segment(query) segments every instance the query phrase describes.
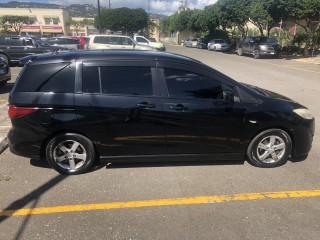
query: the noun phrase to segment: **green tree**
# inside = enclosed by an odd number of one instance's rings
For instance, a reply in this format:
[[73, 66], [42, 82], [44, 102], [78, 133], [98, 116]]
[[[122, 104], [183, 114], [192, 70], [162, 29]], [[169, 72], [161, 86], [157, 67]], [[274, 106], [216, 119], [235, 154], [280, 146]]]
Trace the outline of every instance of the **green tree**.
[[279, 6], [279, 1], [277, 0], [253, 0], [251, 1], [249, 17], [250, 15], [250, 22], [252, 22], [259, 30], [261, 35], [264, 35], [264, 31], [263, 33], [264, 27], [267, 31], [267, 35], [269, 36], [271, 28], [275, 26], [279, 26], [279, 23], [284, 16], [283, 15], [284, 12], [282, 10]]
[[86, 18], [82, 20], [77, 20], [71, 19], [65, 24], [68, 26], [72, 26], [75, 31], [78, 37], [78, 35], [80, 30], [87, 26], [95, 24], [94, 23], [94, 21], [90, 19], [86, 19]]
[[222, 27], [224, 29], [237, 29], [241, 32], [241, 36], [243, 39], [246, 35], [248, 30], [246, 24], [249, 20], [250, 4], [252, 0], [218, 0], [216, 4], [215, 10], [217, 17], [218, 21], [218, 25]]
[[5, 24], [11, 25], [12, 29], [14, 30], [16, 34], [20, 34], [23, 26], [31, 24], [35, 23], [34, 22], [32, 19], [27, 16], [22, 16], [10, 15], [6, 15], [2, 17], [2, 23]]
[[[112, 31], [121, 31], [124, 35], [132, 34], [147, 27], [149, 22], [149, 17], [145, 10], [141, 8], [135, 9], [130, 9], [123, 7], [125, 8], [111, 9], [103, 9], [101, 12], [101, 27], [104, 31], [108, 29]], [[98, 17], [96, 17], [94, 22], [96, 27], [98, 27]]]
[[279, 0], [281, 9], [285, 12], [286, 20], [292, 21], [304, 29], [306, 36], [306, 42], [304, 50], [304, 55], [309, 55], [309, 47], [316, 45], [316, 38], [317, 32], [320, 28], [320, 4], [319, 0], [293, 0], [289, 1], [283, 0]]

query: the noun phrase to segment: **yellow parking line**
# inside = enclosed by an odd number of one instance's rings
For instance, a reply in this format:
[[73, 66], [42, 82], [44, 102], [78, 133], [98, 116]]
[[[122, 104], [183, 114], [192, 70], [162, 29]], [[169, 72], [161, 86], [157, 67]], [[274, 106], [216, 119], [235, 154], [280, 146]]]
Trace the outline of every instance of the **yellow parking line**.
[[7, 100], [0, 100], [0, 102], [7, 102]]
[[24, 209], [2, 210], [0, 212], [0, 216], [21, 216], [32, 215], [47, 214], [69, 212], [89, 211], [96, 210], [125, 209], [130, 208], [134, 208], [164, 206], [185, 205], [208, 204], [223, 203], [227, 202], [244, 201], [275, 199], [301, 198], [314, 197], [320, 197], [320, 189], [318, 190], [287, 191], [277, 192], [251, 193], [244, 194], [228, 195], [202, 196], [182, 198], [160, 199], [140, 201], [119, 202], [107, 203], [94, 204], [74, 205], [70, 205], [50, 207]]

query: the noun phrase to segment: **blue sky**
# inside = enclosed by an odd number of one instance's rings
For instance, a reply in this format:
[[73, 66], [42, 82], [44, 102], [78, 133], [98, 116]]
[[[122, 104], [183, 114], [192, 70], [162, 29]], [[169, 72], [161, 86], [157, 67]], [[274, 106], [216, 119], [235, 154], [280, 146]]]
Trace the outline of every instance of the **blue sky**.
[[[143, 8], [148, 10], [148, 5], [151, 12], [161, 13], [162, 14], [169, 15], [173, 13], [178, 9], [181, 0], [110, 0], [111, 8], [125, 7], [134, 8]], [[48, 3], [52, 3], [62, 5], [79, 4], [83, 4], [87, 3], [96, 5], [98, 0], [34, 0], [30, 1], [20, 0], [20, 2], [33, 2]], [[218, 0], [187, 0], [188, 5], [191, 9], [195, 8], [202, 9], [206, 6], [214, 3]], [[109, 3], [109, 0], [100, 0], [100, 5], [107, 7]], [[5, 0], [4, 0], [0, 0], [0, 3], [10, 2]]]

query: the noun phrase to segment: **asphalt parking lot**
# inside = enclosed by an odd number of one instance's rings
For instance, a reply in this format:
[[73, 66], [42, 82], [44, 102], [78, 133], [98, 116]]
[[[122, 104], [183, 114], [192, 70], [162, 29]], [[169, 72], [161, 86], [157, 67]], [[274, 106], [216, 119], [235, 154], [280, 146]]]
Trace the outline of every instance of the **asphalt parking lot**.
[[[0, 155], [0, 189], [1, 193], [0, 212], [0, 239], [300, 239], [319, 239], [320, 231], [318, 224], [320, 220], [320, 185], [319, 180], [320, 168], [319, 131], [318, 127], [320, 118], [319, 99], [319, 83], [320, 65], [286, 59], [264, 59], [254, 60], [251, 56], [241, 57], [236, 55], [174, 46], [167, 46], [169, 51], [189, 56], [202, 61], [239, 81], [263, 87], [287, 96], [308, 107], [316, 118], [316, 134], [314, 138], [313, 149], [306, 160], [288, 163], [281, 167], [273, 169], [256, 168], [247, 163], [237, 159], [231, 162], [211, 162], [175, 163], [113, 164], [98, 167], [91, 172], [83, 175], [66, 177], [58, 174], [44, 162], [15, 156], [7, 150]], [[1, 110], [0, 118], [2, 126], [10, 126], [9, 121], [5, 115], [7, 96], [13, 81], [0, 92]], [[19, 73], [20, 67], [12, 67], [14, 77]]]

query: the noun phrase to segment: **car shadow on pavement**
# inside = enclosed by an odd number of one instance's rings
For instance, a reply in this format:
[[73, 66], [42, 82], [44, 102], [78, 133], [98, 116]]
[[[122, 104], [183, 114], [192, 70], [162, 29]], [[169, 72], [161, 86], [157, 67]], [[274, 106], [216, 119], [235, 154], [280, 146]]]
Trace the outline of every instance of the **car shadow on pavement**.
[[12, 239], [20, 239], [27, 227], [32, 215], [32, 209], [37, 207], [38, 203], [40, 200], [42, 195], [49, 190], [59, 184], [69, 176], [63, 175], [57, 175], [37, 188], [32, 191], [28, 193], [24, 196], [11, 203], [10, 205], [0, 211], [0, 224], [9, 218], [13, 216], [18, 211], [28, 205], [28, 207], [30, 210], [29, 214], [24, 214], [25, 218], [21, 224], [16, 234]]
[[14, 84], [12, 83], [7, 83], [6, 85], [0, 88], [0, 94], [2, 94], [9, 93], [12, 89]]
[[[30, 164], [35, 167], [42, 168], [46, 168], [51, 169], [51, 167], [46, 160], [38, 159], [30, 159]], [[105, 163], [101, 164], [103, 163], [98, 163], [94, 164], [94, 165], [89, 172], [92, 172], [102, 168], [106, 166], [106, 164]]]

